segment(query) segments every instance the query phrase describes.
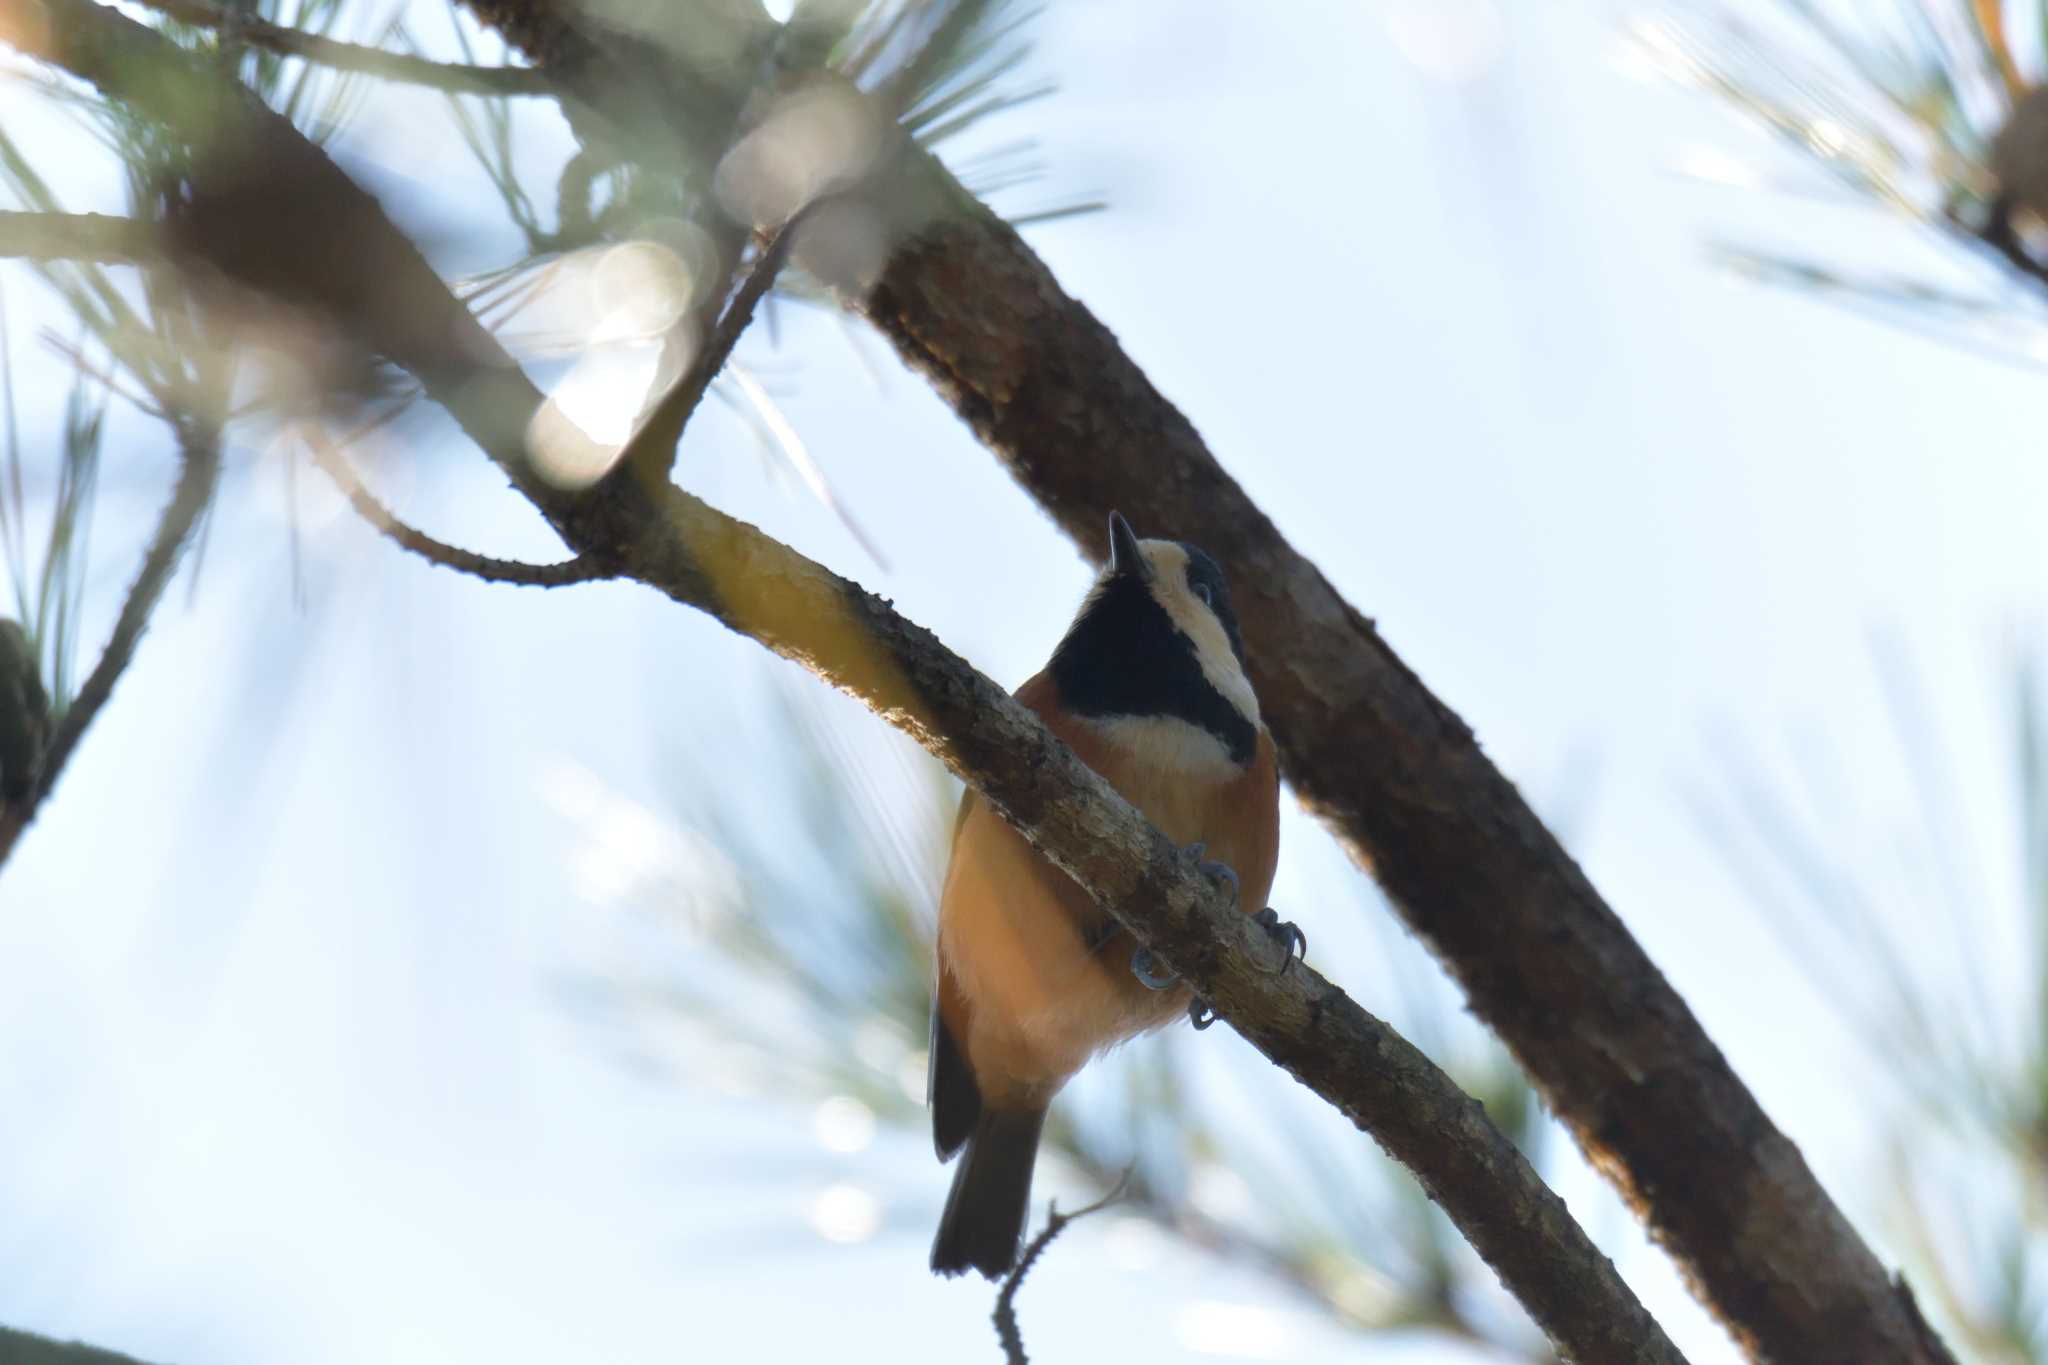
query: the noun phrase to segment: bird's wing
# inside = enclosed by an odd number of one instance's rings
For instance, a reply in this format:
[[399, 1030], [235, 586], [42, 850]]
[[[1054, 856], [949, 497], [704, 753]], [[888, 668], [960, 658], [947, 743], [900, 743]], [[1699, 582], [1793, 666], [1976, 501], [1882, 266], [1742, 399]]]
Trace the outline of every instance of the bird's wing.
[[1241, 907], [1249, 914], [1265, 908], [1276, 871], [1279, 847], [1279, 778], [1275, 746], [1269, 732], [1261, 726], [1253, 760], [1240, 780], [1244, 785], [1235, 799], [1238, 808], [1257, 812], [1259, 817], [1251, 829], [1246, 852], [1240, 854], [1242, 862], [1235, 870], [1240, 874]]

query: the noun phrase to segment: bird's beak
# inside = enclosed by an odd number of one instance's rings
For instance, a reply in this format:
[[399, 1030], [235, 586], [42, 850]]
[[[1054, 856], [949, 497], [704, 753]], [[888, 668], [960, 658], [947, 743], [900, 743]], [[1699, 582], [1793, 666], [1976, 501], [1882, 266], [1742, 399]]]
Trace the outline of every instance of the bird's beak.
[[1145, 570], [1146, 562], [1140, 550], [1137, 536], [1120, 512], [1112, 511], [1109, 518], [1110, 540], [1110, 565], [1112, 572], [1133, 572], [1142, 574]]

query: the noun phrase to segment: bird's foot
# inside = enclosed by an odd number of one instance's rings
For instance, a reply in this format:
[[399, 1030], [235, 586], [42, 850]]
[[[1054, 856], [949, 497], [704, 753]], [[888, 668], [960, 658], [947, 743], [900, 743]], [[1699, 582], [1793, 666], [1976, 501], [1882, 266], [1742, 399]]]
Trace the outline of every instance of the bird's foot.
[[1253, 922], [1258, 925], [1283, 946], [1288, 955], [1279, 970], [1284, 971], [1289, 962], [1300, 959], [1305, 959], [1307, 944], [1306, 934], [1291, 922], [1282, 920], [1275, 908], [1268, 906], [1252, 916]]
[[[1252, 916], [1252, 920], [1282, 944], [1288, 954], [1287, 962], [1305, 958], [1307, 941], [1305, 933], [1292, 923], [1280, 919], [1277, 911], [1270, 906]], [[1198, 996], [1191, 1000], [1188, 1010], [1189, 1021], [1196, 1030], [1203, 1030], [1215, 1023], [1217, 1015], [1207, 1001]], [[1280, 971], [1286, 970], [1284, 962]]]
[[1179, 975], [1168, 969], [1154, 957], [1149, 949], [1141, 945], [1134, 950], [1131, 961], [1131, 972], [1142, 984], [1153, 990], [1165, 990], [1179, 983]]
[[1233, 868], [1222, 862], [1205, 858], [1206, 845], [1202, 842], [1197, 842], [1187, 847], [1186, 852], [1196, 858], [1198, 869], [1211, 878], [1228, 884], [1234, 905], [1240, 892], [1240, 881]]
[[[1167, 969], [1145, 948], [1141, 946], [1134, 950], [1131, 962], [1132, 974], [1143, 984], [1153, 990], [1168, 989], [1179, 982], [1179, 975]], [[1198, 868], [1208, 876], [1228, 884], [1234, 903], [1239, 892], [1239, 878], [1233, 869], [1224, 863], [1204, 858], [1205, 844], [1198, 842], [1189, 846], [1186, 851], [1197, 859]]]

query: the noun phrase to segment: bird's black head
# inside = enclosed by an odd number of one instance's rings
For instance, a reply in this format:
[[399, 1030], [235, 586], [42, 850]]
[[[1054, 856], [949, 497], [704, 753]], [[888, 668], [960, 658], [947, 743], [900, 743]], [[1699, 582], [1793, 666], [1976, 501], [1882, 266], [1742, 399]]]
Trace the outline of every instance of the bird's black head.
[[1210, 734], [1239, 765], [1250, 760], [1259, 722], [1257, 703], [1243, 669], [1243, 644], [1222, 571], [1213, 558], [1197, 547], [1172, 540], [1139, 540], [1121, 514], [1111, 513], [1111, 560], [1053, 655], [1052, 672], [1064, 708], [1090, 718], [1134, 717], [1181, 720]]

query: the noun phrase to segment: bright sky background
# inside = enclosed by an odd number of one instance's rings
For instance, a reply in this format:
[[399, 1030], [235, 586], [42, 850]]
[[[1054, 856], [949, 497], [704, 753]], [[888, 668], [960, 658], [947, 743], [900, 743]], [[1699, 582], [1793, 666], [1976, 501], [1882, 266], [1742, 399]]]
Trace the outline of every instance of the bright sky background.
[[[2017, 936], [1997, 706], [2010, 639], [2039, 620], [2048, 469], [2012, 436], [2038, 412], [2038, 375], [1710, 269], [1710, 240], [1892, 244], [1861, 211], [1680, 178], [1707, 151], [1782, 167], [1774, 148], [1703, 95], [1632, 79], [1616, 61], [1619, 10], [1479, 0], [1272, 4], [1124, 0], [1050, 7], [1034, 65], [1063, 88], [984, 136], [1034, 136], [1050, 173], [1009, 206], [1105, 191], [1112, 210], [1028, 234], [1068, 289], [1101, 316], [1279, 526], [1353, 599], [1541, 806], [1573, 803], [1576, 853], [1742, 1074], [1867, 1233], [1882, 1241], [1882, 1091], [1762, 912], [1731, 879], [1689, 801], [1747, 749], [1767, 765], [1817, 735], [1842, 754], [1856, 830], [1876, 849], [1909, 807], [1867, 640], [1881, 630], [1917, 665], [1956, 775], [1988, 933]], [[680, 797], [724, 805], [775, 840], [787, 669], [697, 616], [620, 586], [546, 593], [484, 586], [383, 549], [308, 479], [296, 577], [276, 460], [240, 455], [193, 594], [178, 590], [0, 887], [0, 1322], [193, 1365], [719, 1359], [994, 1360], [986, 1290], [923, 1271], [945, 1180], [920, 1131], [821, 1129], [811, 1101], [638, 1072], [563, 997], [562, 982], [644, 952], [648, 932], [626, 889], [694, 852], [669, 826]], [[1087, 582], [1075, 552], [882, 342], [796, 309], [742, 348], [891, 566], [879, 570], [823, 507], [769, 475], [719, 408], [693, 427], [681, 474], [692, 489], [887, 595], [1001, 681], [1040, 665]], [[1269, 1285], [1111, 1217], [1072, 1230], [1021, 1296], [1035, 1359], [1463, 1359], [1434, 1341], [1358, 1343]], [[1274, 901], [1310, 931], [1324, 968], [1391, 1013], [1370, 900], [1324, 835], [1295, 819]], [[456, 451], [377, 471], [418, 521], [491, 553], [558, 554], [478, 458]], [[341, 149], [389, 192], [475, 208], [484, 192], [429, 102], [371, 107]], [[1589, 1176], [1573, 1167], [1559, 1181], [1694, 1362], [1735, 1356]], [[159, 492], [160, 445], [135, 446], [96, 537], [102, 597], [115, 601]], [[17, 355], [48, 319], [7, 269]], [[831, 704], [862, 752], [889, 752], [878, 723]], [[63, 187], [83, 209], [102, 182], [82, 163]], [[1237, 1064], [1249, 1050], [1221, 1029], [1195, 1044]], [[1045, 1169], [1038, 1193], [1087, 1197]], [[536, 133], [537, 165], [566, 144]]]

